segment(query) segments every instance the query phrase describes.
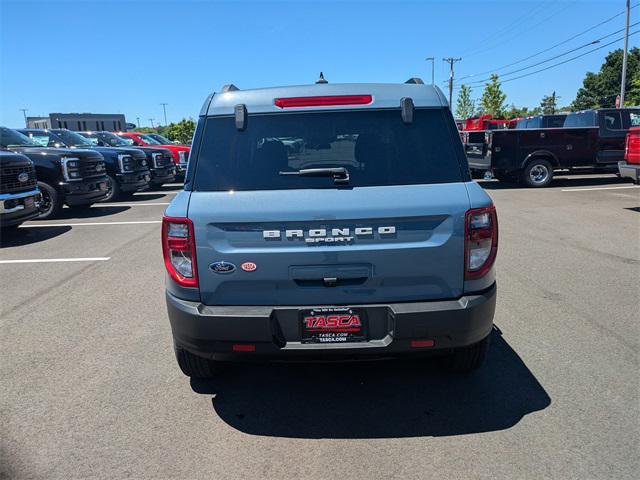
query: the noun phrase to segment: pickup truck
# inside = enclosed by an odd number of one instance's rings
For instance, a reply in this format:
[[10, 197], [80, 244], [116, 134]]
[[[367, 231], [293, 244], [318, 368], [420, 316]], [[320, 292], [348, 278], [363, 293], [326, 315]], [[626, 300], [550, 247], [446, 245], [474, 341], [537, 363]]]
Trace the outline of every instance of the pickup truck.
[[17, 227], [22, 223], [39, 215], [38, 204], [40, 194], [38, 190], [34, 164], [28, 157], [18, 153], [0, 150], [0, 228], [4, 230]]
[[132, 147], [130, 142], [127, 142], [118, 136], [110, 132], [104, 131], [86, 131], [77, 133], [84, 137], [94, 146], [102, 147], [135, 149], [143, 152], [146, 156], [151, 175], [150, 184], [157, 186], [174, 181], [176, 173], [176, 168], [173, 164], [171, 151], [167, 149], [159, 147], [152, 147], [138, 146]]
[[190, 146], [176, 144], [159, 134], [147, 134], [136, 132], [116, 132], [116, 134], [133, 146], [138, 147], [160, 147], [165, 148], [171, 151], [176, 168], [178, 176], [184, 176], [187, 168], [190, 149]]
[[101, 147], [93, 145], [90, 140], [72, 131], [65, 129], [19, 129], [19, 131], [44, 147], [63, 148], [77, 148], [95, 150], [103, 156], [109, 181], [108, 188], [108, 194], [104, 201], [110, 202], [118, 199], [123, 194], [149, 189], [150, 173], [145, 153], [136, 149]]
[[635, 184], [640, 184], [640, 126], [629, 129], [626, 138], [624, 160], [620, 161], [618, 164], [619, 173], [621, 177], [631, 178]]
[[488, 193], [470, 179], [466, 159], [447, 100], [438, 88], [413, 79], [404, 84], [319, 84], [246, 90], [229, 85], [205, 100], [194, 136], [194, 148], [183, 190], [176, 195], [163, 216], [162, 242], [166, 276], [166, 300], [178, 365], [188, 377], [214, 376], [220, 360], [313, 359], [351, 360], [400, 355], [440, 355], [445, 365], [455, 371], [469, 371], [481, 367], [489, 344], [496, 299], [495, 262], [498, 245], [497, 212]]
[[104, 159], [100, 153], [92, 150], [43, 147], [18, 131], [4, 127], [0, 127], [0, 149], [21, 153], [34, 162], [37, 180], [37, 185], [41, 194], [41, 199], [39, 203], [39, 219], [47, 219], [54, 218], [60, 214], [64, 204], [70, 207], [81, 206], [85, 207], [105, 199], [108, 194], [108, 179]]
[[474, 150], [470, 149], [470, 143], [466, 147], [468, 160], [470, 169], [484, 171], [491, 170], [494, 177], [501, 181], [512, 182], [520, 182], [530, 187], [545, 187], [551, 183], [555, 171], [582, 172], [588, 171], [599, 173], [616, 171], [618, 162], [623, 160], [626, 133], [630, 126], [640, 125], [640, 108], [625, 108], [623, 109], [603, 109], [574, 112], [567, 115], [561, 128], [532, 128], [499, 130], [482, 132], [484, 136], [483, 143], [476, 146]]

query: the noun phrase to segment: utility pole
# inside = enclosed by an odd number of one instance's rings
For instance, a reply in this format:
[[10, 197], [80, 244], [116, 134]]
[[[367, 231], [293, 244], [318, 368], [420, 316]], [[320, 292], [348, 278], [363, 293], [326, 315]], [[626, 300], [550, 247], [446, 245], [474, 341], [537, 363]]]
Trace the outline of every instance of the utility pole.
[[153, 123], [154, 119], [153, 118], [149, 118], [149, 120], [151, 124], [151, 128], [155, 128]]
[[424, 60], [429, 61], [431, 61], [432, 65], [432, 76], [431, 74], [432, 80], [431, 85], [434, 85], [434, 78], [435, 62], [435, 58], [433, 57], [428, 57]]
[[620, 108], [624, 108], [625, 92], [625, 85], [627, 66], [627, 57], [628, 45], [629, 29], [630, 7], [630, 0], [626, 0], [626, 20], [625, 35], [623, 56], [622, 75], [621, 81], [620, 100]]
[[169, 104], [167, 103], [161, 103], [159, 104], [163, 106], [164, 116], [164, 124], [166, 127], [167, 123], [167, 121], [166, 106]]
[[29, 110], [24, 108], [22, 109], [18, 109], [23, 112], [24, 119], [25, 123], [25, 128], [29, 128], [27, 121], [26, 111], [28, 111]]
[[141, 127], [140, 122], [140, 117], [136, 117], [137, 122], [136, 126], [139, 128]]
[[460, 57], [457, 58], [451, 57], [447, 58], [443, 58], [443, 61], [447, 62], [450, 66], [449, 89], [449, 102], [450, 110], [452, 107], [452, 93], [453, 89], [454, 69], [454, 63], [461, 61], [463, 59]]

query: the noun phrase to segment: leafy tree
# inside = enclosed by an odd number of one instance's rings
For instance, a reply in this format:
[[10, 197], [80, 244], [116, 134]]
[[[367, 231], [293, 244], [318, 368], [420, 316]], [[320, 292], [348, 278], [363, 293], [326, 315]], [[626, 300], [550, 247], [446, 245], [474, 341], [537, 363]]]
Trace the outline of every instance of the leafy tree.
[[[622, 49], [617, 49], [608, 54], [598, 73], [587, 72], [582, 86], [578, 91], [575, 99], [570, 106], [574, 110], [581, 110], [595, 108], [615, 107], [616, 98], [620, 91], [623, 53]], [[629, 102], [625, 98], [625, 104], [630, 105], [638, 102], [638, 90], [635, 81], [640, 75], [640, 48], [634, 47], [629, 51], [627, 63], [627, 73], [625, 81], [625, 90], [630, 92]]]
[[466, 85], [462, 84], [458, 93], [456, 109], [455, 113], [457, 118], [462, 119], [466, 119], [472, 117], [475, 111], [475, 101], [471, 97], [471, 87]]
[[640, 106], [640, 71], [638, 71], [635, 77], [631, 80], [631, 84], [629, 90], [625, 94], [625, 106]]
[[554, 90], [551, 95], [545, 95], [541, 101], [540, 108], [543, 114], [547, 115], [551, 114], [555, 114], [558, 109], [557, 105], [557, 101], [560, 97], [557, 96]]
[[191, 142], [195, 129], [196, 125], [193, 119], [189, 118], [190, 119], [183, 119], [177, 123], [171, 123], [166, 127], [166, 131], [164, 133], [170, 140], [175, 141], [186, 144]]
[[482, 113], [486, 114], [490, 114], [498, 118], [502, 117], [506, 108], [505, 102], [506, 100], [506, 94], [502, 91], [500, 82], [499, 82], [497, 74], [492, 74], [489, 82], [485, 84], [483, 93], [480, 101]]
[[542, 113], [542, 109], [540, 107], [536, 107], [530, 110], [528, 107], [516, 107], [513, 103], [508, 109], [504, 111], [504, 118], [509, 119], [525, 117], [529, 116], [538, 115]]

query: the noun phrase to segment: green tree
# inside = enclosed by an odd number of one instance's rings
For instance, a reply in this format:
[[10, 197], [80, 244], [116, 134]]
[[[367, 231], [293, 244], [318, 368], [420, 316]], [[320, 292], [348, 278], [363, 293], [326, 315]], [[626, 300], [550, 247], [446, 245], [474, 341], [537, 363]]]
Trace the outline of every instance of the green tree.
[[541, 107], [535, 107], [531, 109], [527, 107], [516, 107], [513, 103], [509, 108], [504, 111], [504, 118], [509, 119], [525, 117], [529, 116], [538, 115], [542, 113]]
[[475, 101], [471, 97], [471, 93], [472, 89], [469, 86], [462, 84], [459, 91], [457, 99], [456, 110], [455, 109], [456, 118], [462, 119], [466, 119], [472, 117], [475, 111]]
[[631, 81], [630, 89], [625, 93], [625, 106], [640, 106], [640, 70], [636, 75]]
[[505, 101], [506, 103], [506, 95], [502, 90], [497, 74], [492, 74], [489, 82], [485, 84], [483, 93], [480, 101], [482, 113], [486, 114], [490, 114], [498, 118], [502, 117], [506, 108]]
[[555, 114], [558, 109], [557, 102], [559, 98], [554, 90], [551, 95], [545, 95], [541, 101], [540, 108], [543, 114], [547, 115], [551, 114]]
[[193, 119], [189, 118], [190, 119], [183, 119], [177, 123], [170, 123], [166, 128], [164, 133], [169, 139], [173, 141], [177, 141], [181, 143], [187, 144], [191, 142], [195, 129], [196, 125]]
[[[615, 107], [616, 98], [620, 91], [623, 53], [622, 49], [617, 49], [608, 54], [598, 73], [588, 72], [583, 81], [583, 85], [578, 91], [575, 99], [571, 105], [572, 110], [581, 110], [595, 108]], [[634, 47], [629, 52], [627, 64], [627, 73], [625, 81], [625, 90], [631, 92], [631, 98], [628, 103], [625, 98], [625, 104], [633, 104], [632, 98], [637, 104], [636, 89], [633, 82], [640, 76], [640, 48]]]

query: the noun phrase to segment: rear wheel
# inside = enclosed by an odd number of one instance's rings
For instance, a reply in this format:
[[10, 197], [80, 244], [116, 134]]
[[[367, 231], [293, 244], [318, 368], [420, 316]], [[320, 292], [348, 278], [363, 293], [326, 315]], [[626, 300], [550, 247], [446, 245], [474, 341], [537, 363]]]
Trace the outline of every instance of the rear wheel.
[[446, 369], [453, 372], [466, 373], [476, 370], [483, 364], [488, 351], [490, 335], [489, 335], [478, 343], [462, 348], [456, 349], [444, 358], [444, 365]]
[[38, 182], [38, 187], [41, 194], [41, 199], [39, 205], [39, 214], [38, 218], [44, 220], [54, 218], [59, 215], [63, 207], [62, 195], [52, 186], [43, 182]]
[[185, 375], [194, 378], [200, 378], [205, 379], [214, 377], [216, 372], [216, 366], [214, 361], [195, 355], [180, 347], [176, 346], [174, 348], [177, 361], [180, 368]]
[[546, 187], [551, 183], [553, 176], [553, 168], [549, 161], [541, 158], [539, 159], [533, 159], [527, 164], [522, 173], [522, 180], [528, 187]]

